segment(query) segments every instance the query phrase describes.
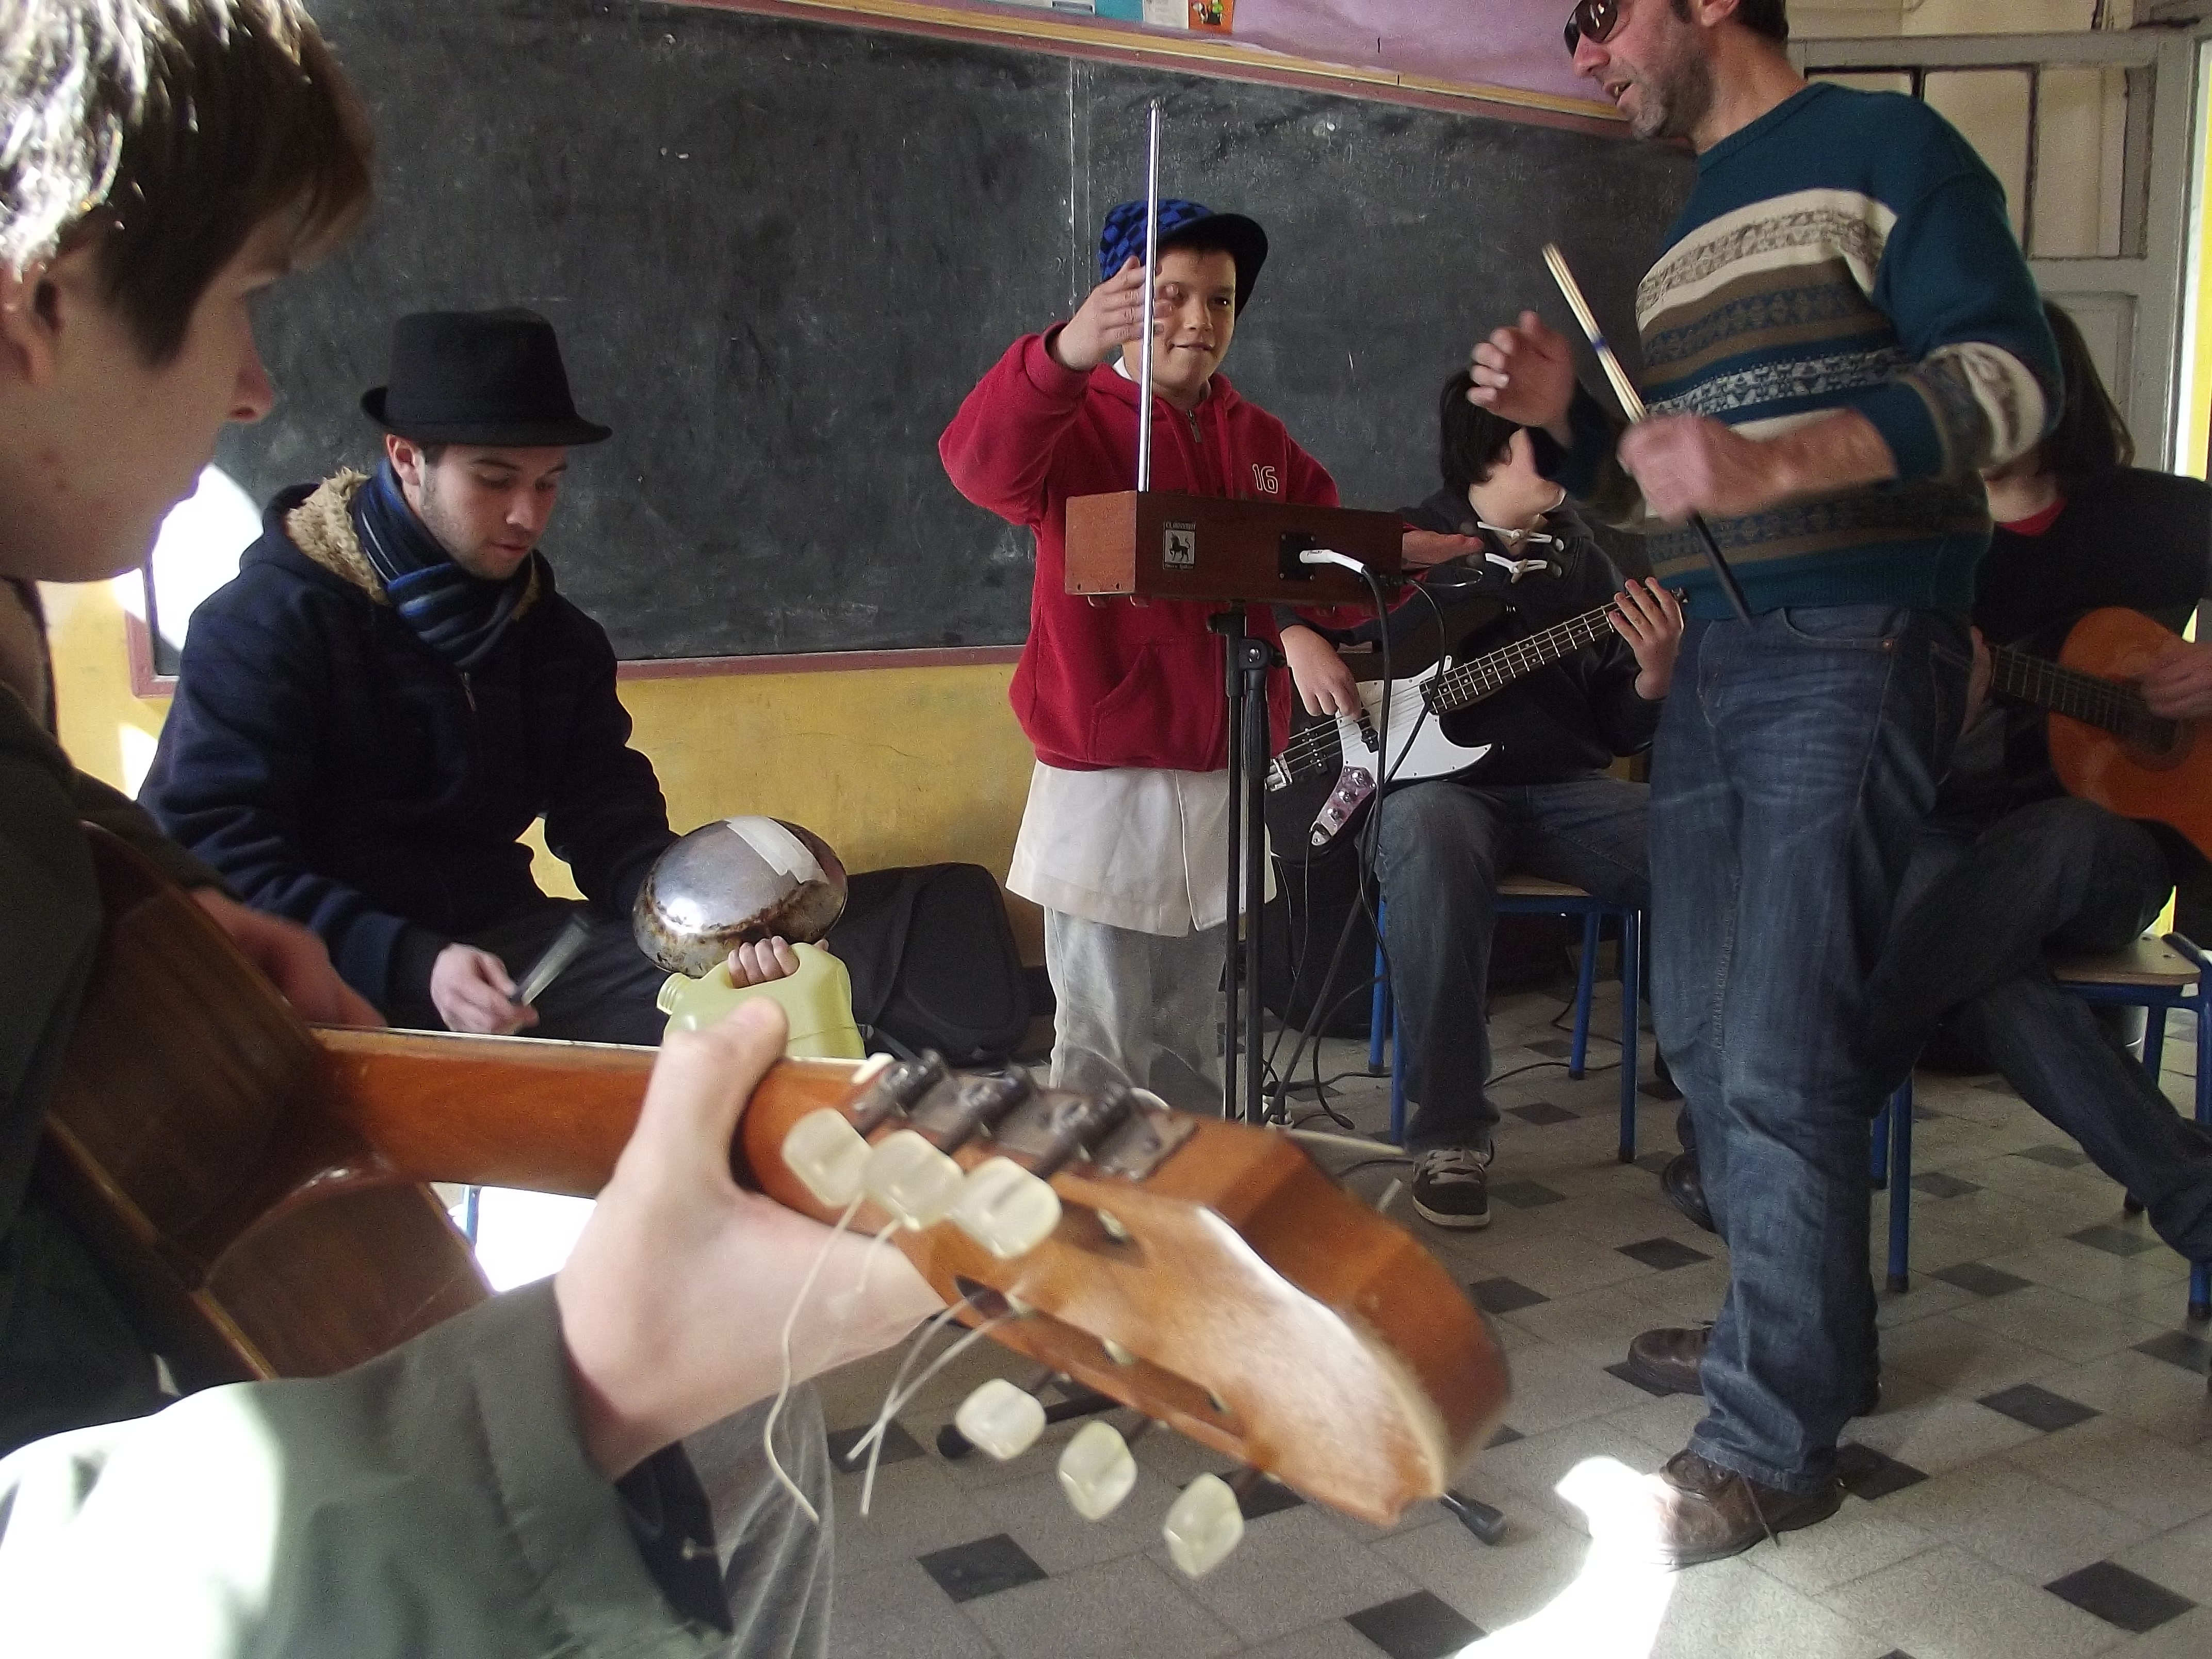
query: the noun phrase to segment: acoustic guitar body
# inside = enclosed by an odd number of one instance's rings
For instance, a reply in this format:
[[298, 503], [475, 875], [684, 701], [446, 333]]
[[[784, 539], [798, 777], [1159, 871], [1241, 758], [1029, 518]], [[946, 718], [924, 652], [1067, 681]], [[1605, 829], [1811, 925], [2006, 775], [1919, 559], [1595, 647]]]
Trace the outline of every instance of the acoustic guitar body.
[[[2197, 722], [2157, 722], [2154, 743], [2125, 738], [2055, 711], [2047, 719], [2048, 745], [2056, 775], [2069, 792], [2127, 817], [2165, 823], [2185, 836], [2198, 849], [2212, 858], [2212, 755], [2200, 741]], [[2107, 607], [2087, 614], [2071, 629], [2060, 655], [2060, 665], [2103, 679], [2131, 684], [2142, 678], [2154, 658], [2176, 637], [2156, 621], [2131, 610]]]
[[119, 842], [91, 832], [109, 926], [47, 1119], [40, 1177], [90, 1241], [140, 1325], [190, 1388], [222, 1381], [327, 1375], [379, 1354], [489, 1295], [467, 1244], [427, 1186], [394, 1182], [368, 1145], [316, 1107], [329, 1090], [331, 1063], [320, 1044], [198, 905]]

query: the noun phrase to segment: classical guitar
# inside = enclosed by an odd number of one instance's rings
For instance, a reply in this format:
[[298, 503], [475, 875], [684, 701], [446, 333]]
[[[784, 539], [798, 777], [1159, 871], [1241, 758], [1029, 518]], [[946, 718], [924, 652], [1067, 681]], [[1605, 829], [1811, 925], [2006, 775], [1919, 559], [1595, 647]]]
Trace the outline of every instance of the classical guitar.
[[[1285, 750], [1273, 763], [1267, 784], [1271, 791], [1294, 790], [1301, 780], [1334, 774], [1336, 781], [1314, 816], [1305, 837], [1310, 850], [1324, 849], [1356, 821], [1380, 787], [1457, 776], [1480, 764], [1492, 746], [1456, 744], [1443, 730], [1442, 717], [1466, 708], [1611, 633], [1609, 604], [1486, 653], [1461, 661], [1450, 647], [1418, 672], [1389, 683], [1386, 723], [1383, 681], [1365, 679], [1357, 684], [1363, 708], [1357, 716], [1338, 715], [1296, 728]], [[1492, 610], [1478, 623], [1455, 630], [1460, 641], [1489, 625], [1497, 613]]]
[[[896, 1241], [935, 1288], [1008, 1348], [1346, 1513], [1384, 1523], [1416, 1499], [1437, 1496], [1499, 1422], [1508, 1389], [1500, 1349], [1455, 1280], [1413, 1238], [1336, 1187], [1296, 1145], [1273, 1132], [1159, 1109], [1125, 1092], [1088, 1097], [1032, 1089], [1024, 1079], [950, 1076], [933, 1063], [873, 1070], [840, 1060], [785, 1060], [755, 1093], [731, 1157], [738, 1180], [818, 1219], [836, 1218], [820, 1182], [848, 1147], [949, 1157], [964, 1191], [984, 1165], [1049, 1176], [1047, 1212], [1013, 1243], [943, 1221], [901, 1230]], [[48, 1121], [40, 1176], [97, 1240], [121, 1285], [193, 1381], [327, 1374], [384, 1351], [487, 1295], [466, 1246], [423, 1183], [435, 1179], [589, 1196], [606, 1181], [635, 1121], [653, 1052], [592, 1045], [307, 1028], [199, 909], [129, 850], [93, 831], [108, 928]], [[891, 1218], [872, 1196], [856, 1224], [874, 1231]]]
[[2009, 647], [1991, 647], [1991, 691], [2046, 710], [2048, 745], [2055, 773], [2068, 792], [2124, 817], [2165, 823], [2212, 859], [2212, 751], [2198, 749], [2199, 721], [2162, 719], [2152, 714], [2136, 686], [2156, 655], [2177, 636], [2150, 617], [2116, 606], [2089, 612], [2070, 629], [2057, 663]]

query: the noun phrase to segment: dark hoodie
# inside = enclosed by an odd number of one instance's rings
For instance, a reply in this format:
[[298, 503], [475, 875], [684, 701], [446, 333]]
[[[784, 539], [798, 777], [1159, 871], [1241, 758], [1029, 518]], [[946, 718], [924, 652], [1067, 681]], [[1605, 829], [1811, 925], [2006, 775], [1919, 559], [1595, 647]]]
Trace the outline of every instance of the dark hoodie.
[[[1495, 746], [1467, 781], [1480, 785], [1518, 785], [1583, 779], [1650, 746], [1662, 705], [1640, 698], [1633, 686], [1640, 671], [1627, 642], [1610, 631], [1599, 641], [1443, 719], [1443, 729], [1455, 742]], [[1434, 566], [1421, 580], [1450, 614], [1461, 606], [1479, 615], [1492, 604], [1510, 608], [1462, 641], [1455, 659], [1461, 663], [1601, 606], [1625, 586], [1620, 574], [1571, 510], [1560, 509], [1548, 518], [1560, 546], [1526, 548], [1520, 557], [1546, 556], [1547, 567], [1519, 576], [1477, 554]], [[1500, 541], [1482, 532], [1465, 496], [1444, 489], [1401, 515], [1412, 528], [1446, 534], [1482, 535], [1488, 552], [1510, 556]], [[1425, 601], [1412, 596], [1394, 611], [1394, 640], [1434, 617]]]
[[313, 927], [346, 981], [380, 1008], [392, 1008], [396, 991], [422, 993], [440, 949], [544, 902], [520, 836], [542, 815], [548, 844], [598, 908], [626, 916], [651, 862], [674, 839], [650, 762], [629, 746], [631, 723], [616, 693], [614, 654], [600, 626], [556, 593], [550, 568], [538, 557], [534, 585], [499, 644], [466, 676], [420, 640], [393, 611], [356, 538], [346, 507], [362, 476], [344, 472], [320, 485], [293, 486], [276, 497], [238, 575], [195, 611], [183, 652], [180, 684], [141, 798], [169, 834], [221, 872], [246, 903]]

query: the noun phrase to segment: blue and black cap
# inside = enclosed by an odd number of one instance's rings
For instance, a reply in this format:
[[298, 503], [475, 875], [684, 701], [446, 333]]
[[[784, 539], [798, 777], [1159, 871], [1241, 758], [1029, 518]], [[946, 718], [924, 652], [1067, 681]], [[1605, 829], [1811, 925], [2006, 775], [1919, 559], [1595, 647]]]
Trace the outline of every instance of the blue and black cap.
[[[1238, 214], [1218, 214], [1200, 203], [1164, 198], [1158, 205], [1158, 234], [1161, 251], [1194, 243], [1219, 246], [1230, 252], [1237, 266], [1237, 311], [1242, 314], [1268, 254], [1267, 235], [1256, 222]], [[1099, 281], [1111, 277], [1129, 258], [1144, 258], [1146, 204], [1140, 200], [1117, 204], [1106, 216], [1098, 246]]]

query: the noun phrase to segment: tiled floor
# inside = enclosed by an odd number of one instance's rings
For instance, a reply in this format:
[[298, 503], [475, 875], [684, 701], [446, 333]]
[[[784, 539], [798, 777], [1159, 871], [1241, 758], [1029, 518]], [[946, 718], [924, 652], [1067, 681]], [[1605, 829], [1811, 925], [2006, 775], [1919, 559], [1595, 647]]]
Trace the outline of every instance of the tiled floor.
[[[1510, 1517], [1504, 1542], [1487, 1548], [1443, 1510], [1425, 1504], [1383, 1533], [1261, 1487], [1242, 1549], [1211, 1577], [1191, 1583], [1170, 1564], [1157, 1528], [1175, 1490], [1219, 1462], [1162, 1431], [1139, 1442], [1139, 1485], [1107, 1524], [1081, 1522], [1058, 1494], [1051, 1461], [1068, 1427], [1011, 1466], [939, 1457], [935, 1437], [976, 1382], [1014, 1367], [979, 1347], [915, 1399], [864, 1518], [857, 1476], [839, 1477], [836, 1652], [851, 1659], [1079, 1659], [1087, 1655], [1429, 1659], [1479, 1641], [1475, 1653], [1819, 1659], [2008, 1659], [2212, 1655], [2212, 1415], [2205, 1329], [2185, 1322], [2185, 1267], [2121, 1209], [2120, 1194], [1993, 1079], [1920, 1079], [1911, 1290], [1882, 1297], [1884, 1404], [1849, 1430], [1851, 1496], [1832, 1522], [1673, 1577], [1611, 1573], [1594, 1560], [1581, 1510], [1554, 1489], [1590, 1458], [1650, 1471], [1682, 1445], [1699, 1412], [1693, 1398], [1656, 1398], [1611, 1372], [1637, 1330], [1710, 1316], [1727, 1276], [1723, 1249], [1660, 1201], [1651, 1171], [1672, 1145], [1673, 1107], [1645, 1100], [1643, 1169], [1614, 1162], [1618, 1081], [1610, 1069], [1571, 1082], [1556, 1065], [1504, 1083], [1492, 1227], [1455, 1236], [1410, 1222], [1496, 1316], [1516, 1373], [1510, 1426], [1462, 1483]], [[1560, 999], [1534, 993], [1506, 1000], [1496, 1012], [1501, 1073], [1547, 1058]], [[830, 1378], [824, 1397], [836, 1429], [873, 1418], [895, 1358]], [[1368, 1132], [1385, 1121], [1383, 1085], [1356, 1075], [1331, 1085], [1332, 1103]], [[2167, 1044], [2169, 1091], [2180, 1097], [2194, 1057], [2179, 1021]], [[1324, 1073], [1364, 1066], [1364, 1046], [1329, 1043]], [[1384, 1165], [1348, 1178], [1378, 1198], [1397, 1172]]]

